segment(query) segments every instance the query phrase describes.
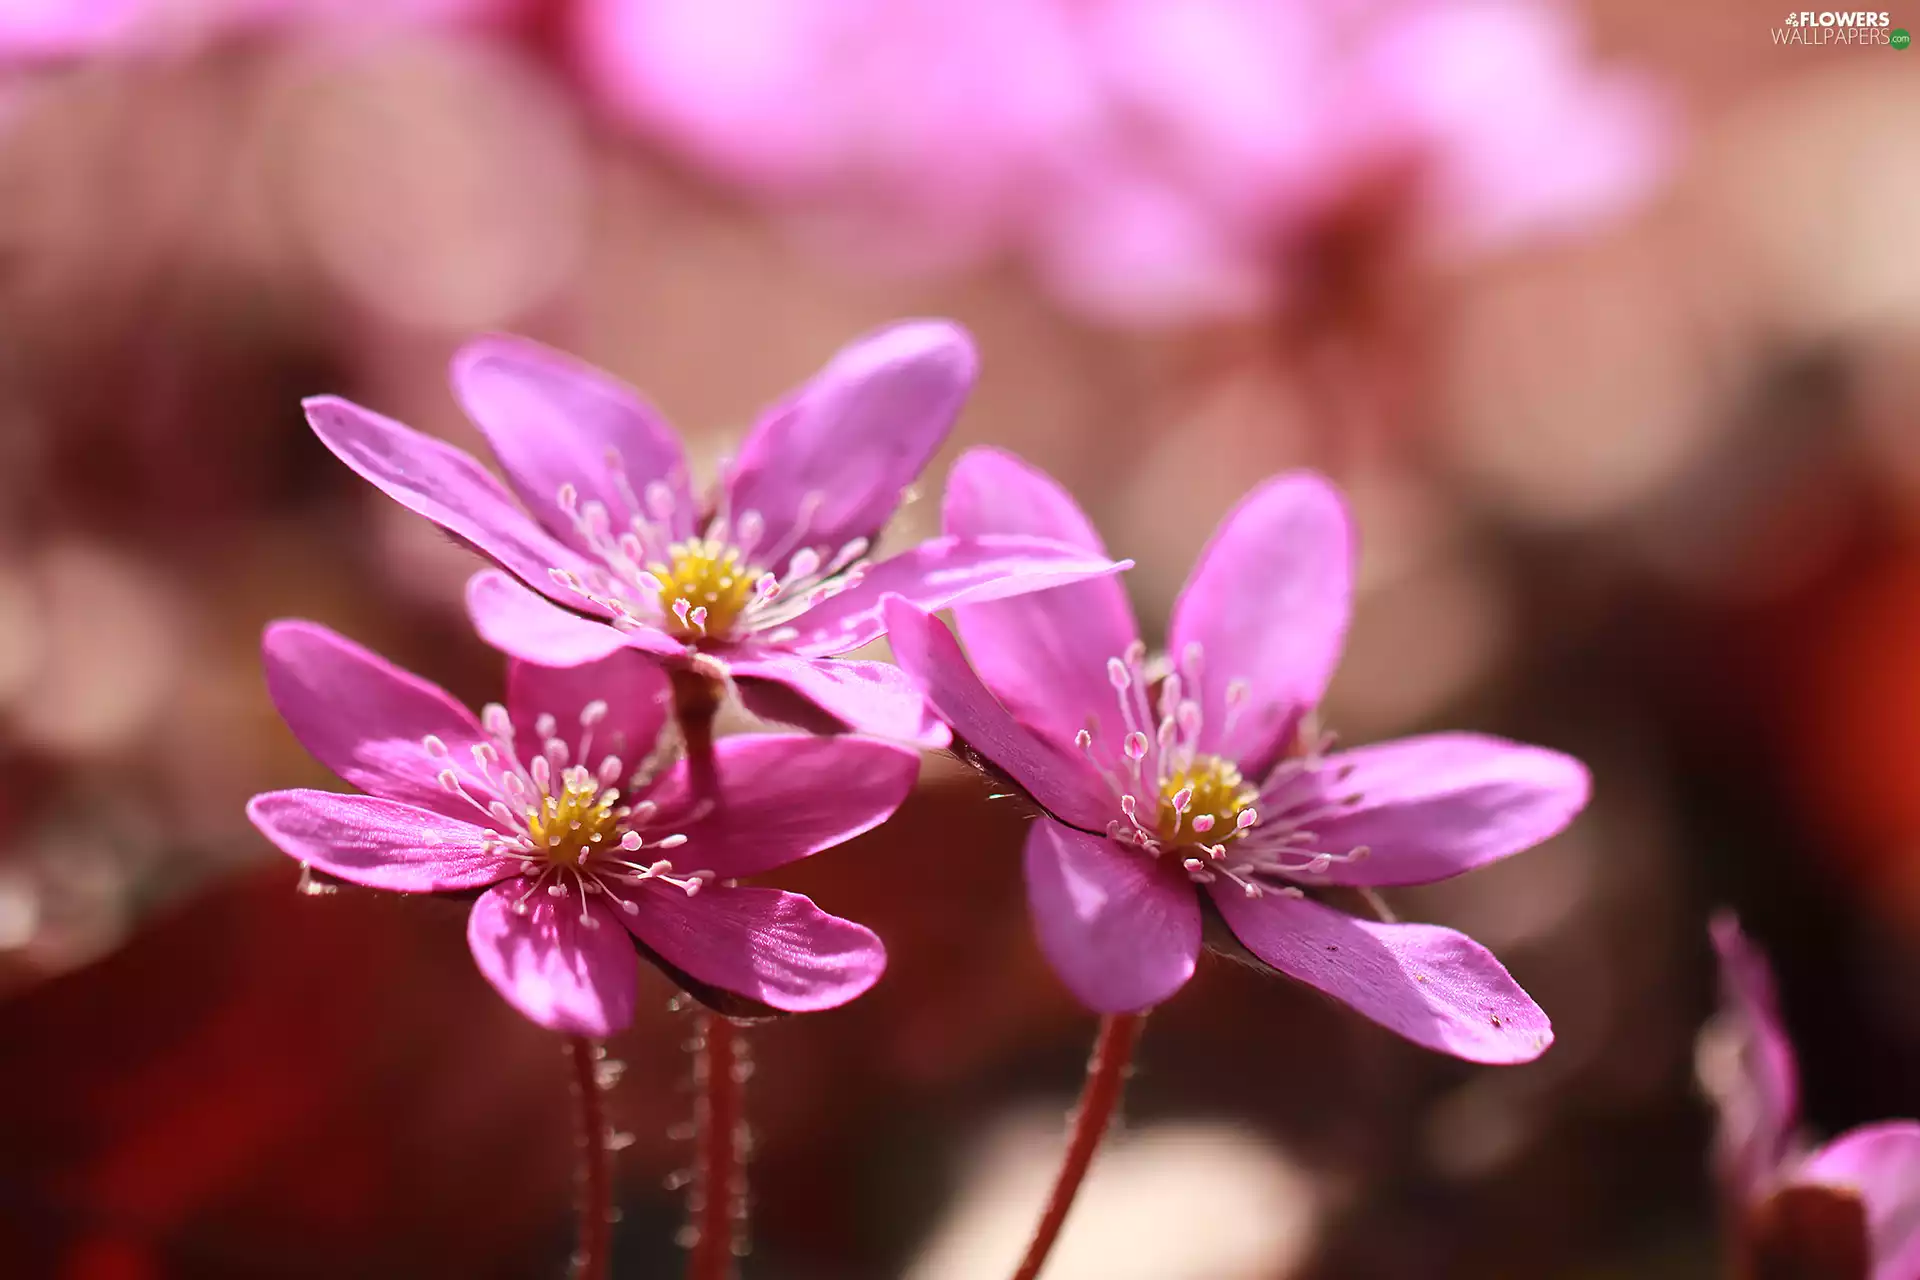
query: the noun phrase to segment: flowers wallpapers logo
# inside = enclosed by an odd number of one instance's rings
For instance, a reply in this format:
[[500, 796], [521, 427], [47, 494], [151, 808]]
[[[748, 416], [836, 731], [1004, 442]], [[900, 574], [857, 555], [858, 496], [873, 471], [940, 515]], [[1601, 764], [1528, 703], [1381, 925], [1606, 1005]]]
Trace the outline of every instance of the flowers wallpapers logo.
[[1892, 30], [1890, 13], [1886, 11], [1829, 11], [1796, 11], [1787, 13], [1783, 25], [1772, 30], [1773, 42], [1777, 45], [1837, 45], [1906, 47], [1909, 42], [1904, 31]]

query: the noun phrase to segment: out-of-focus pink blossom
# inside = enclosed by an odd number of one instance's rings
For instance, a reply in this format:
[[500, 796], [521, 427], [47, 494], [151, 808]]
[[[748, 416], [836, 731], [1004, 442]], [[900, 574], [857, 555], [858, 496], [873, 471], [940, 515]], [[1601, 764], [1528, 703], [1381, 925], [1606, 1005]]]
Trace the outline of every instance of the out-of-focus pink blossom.
[[1306, 0], [972, 0], [580, 0], [574, 25], [578, 60], [589, 81], [612, 106], [663, 146], [797, 215], [856, 233], [863, 252], [945, 263], [1004, 253], [1022, 257], [1067, 301], [1109, 319], [1164, 321], [1236, 314], [1286, 302], [1303, 239], [1388, 175], [1409, 174], [1413, 236], [1422, 252], [1482, 251], [1534, 233], [1578, 227], [1631, 205], [1663, 171], [1669, 140], [1660, 95], [1639, 76], [1589, 68], [1581, 57], [1579, 25], [1564, 9], [1517, 0], [1310, 3]]
[[1800, 1133], [1798, 1068], [1780, 1016], [1771, 967], [1731, 914], [1723, 913], [1712, 922], [1712, 936], [1721, 967], [1722, 1013], [1703, 1037], [1700, 1074], [1719, 1111], [1717, 1163], [1730, 1202], [1756, 1210], [1782, 1190], [1807, 1186], [1825, 1187], [1860, 1197], [1875, 1280], [1908, 1280], [1920, 1272], [1920, 1122], [1898, 1120], [1862, 1125], [1811, 1151]]

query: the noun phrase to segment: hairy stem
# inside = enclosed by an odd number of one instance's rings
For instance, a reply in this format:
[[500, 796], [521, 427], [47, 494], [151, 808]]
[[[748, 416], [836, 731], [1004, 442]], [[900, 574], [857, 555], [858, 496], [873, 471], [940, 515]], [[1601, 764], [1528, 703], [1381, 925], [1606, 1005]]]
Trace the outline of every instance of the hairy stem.
[[578, 1240], [571, 1271], [574, 1280], [605, 1280], [609, 1274], [611, 1253], [610, 1225], [612, 1206], [611, 1154], [599, 1072], [601, 1049], [595, 1041], [579, 1034], [565, 1037], [578, 1125]]
[[1088, 1066], [1087, 1076], [1072, 1121], [1066, 1150], [1045, 1210], [1013, 1280], [1035, 1280], [1041, 1273], [1120, 1100], [1127, 1072], [1146, 1014], [1108, 1014], [1102, 1020]]
[[740, 1158], [740, 1133], [744, 1123], [744, 1089], [737, 1069], [740, 1031], [725, 1016], [703, 1010], [699, 1016], [695, 1076], [698, 1089], [696, 1171], [692, 1204], [693, 1234], [687, 1274], [689, 1280], [730, 1280], [734, 1273], [734, 1244], [743, 1224], [745, 1200], [744, 1171]]
[[[691, 1223], [687, 1280], [729, 1280], [734, 1274], [735, 1241], [745, 1225], [745, 1176], [739, 1147], [744, 1118], [739, 1029], [724, 1016], [704, 1009], [699, 1013], [695, 1040], [696, 1128], [695, 1178], [689, 1204]], [[712, 725], [724, 691], [714, 680], [696, 671], [678, 670], [672, 673], [675, 714], [685, 747], [690, 792], [694, 798], [719, 806], [726, 801], [718, 786]]]

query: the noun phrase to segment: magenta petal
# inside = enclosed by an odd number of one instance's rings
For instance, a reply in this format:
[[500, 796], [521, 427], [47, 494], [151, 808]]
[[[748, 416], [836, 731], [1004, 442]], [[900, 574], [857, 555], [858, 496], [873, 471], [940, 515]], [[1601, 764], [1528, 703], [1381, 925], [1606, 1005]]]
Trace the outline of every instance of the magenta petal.
[[247, 804], [248, 817], [283, 853], [337, 878], [368, 887], [406, 892], [438, 892], [474, 889], [518, 873], [519, 864], [491, 850], [486, 827], [405, 804], [373, 797], [309, 790], [293, 790], [257, 794]]
[[1737, 1040], [1738, 1077], [1726, 1082], [1726, 1094], [1714, 1098], [1719, 1107], [1718, 1145], [1723, 1166], [1747, 1194], [1758, 1194], [1790, 1153], [1799, 1121], [1799, 1088], [1796, 1058], [1780, 1017], [1772, 971], [1764, 955], [1748, 940], [1732, 913], [1721, 912], [1712, 920], [1711, 933], [1719, 961], [1722, 1025]]
[[469, 581], [465, 599], [470, 620], [484, 642], [517, 659], [545, 666], [566, 667], [596, 661], [628, 647], [664, 656], [681, 656], [686, 646], [663, 632], [643, 627], [619, 628], [569, 612], [537, 594], [503, 572], [488, 570], [475, 574]]
[[1233, 884], [1213, 885], [1213, 900], [1232, 931], [1249, 950], [1275, 968], [1342, 1001], [1370, 1019], [1420, 1045], [1470, 1061], [1501, 1064], [1528, 1062], [1540, 1056], [1552, 1042], [1551, 1023], [1485, 947], [1454, 931], [1426, 924], [1390, 924], [1358, 919], [1310, 901], [1274, 891], [1250, 900]]
[[[1339, 494], [1323, 477], [1310, 473], [1291, 473], [1270, 479], [1248, 494], [1221, 523], [1175, 604], [1168, 648], [1177, 660], [1190, 644], [1203, 650], [1201, 750], [1234, 759], [1248, 776], [1260, 777], [1288, 745], [1299, 716], [1319, 702], [1338, 661], [1351, 608], [1354, 542], [1347, 511]], [[1244, 684], [1247, 696], [1228, 733], [1227, 691], [1236, 681]]]
[[1860, 1194], [1866, 1205], [1875, 1264], [1874, 1280], [1910, 1280], [1920, 1273], [1920, 1125], [1909, 1120], [1868, 1125], [1852, 1130], [1810, 1155], [1792, 1180], [1853, 1189]]
[[664, 523], [676, 539], [691, 534], [696, 510], [687, 482], [687, 467], [680, 441], [636, 391], [605, 373], [536, 343], [515, 337], [490, 336], [467, 343], [455, 357], [450, 371], [455, 392], [469, 416], [485, 434], [520, 499], [559, 538], [584, 553], [592, 550], [556, 499], [564, 484], [576, 490], [575, 512], [584, 513], [593, 501], [605, 506], [615, 531], [625, 529], [638, 500], [651, 522]]
[[1131, 560], [1118, 562], [1067, 544], [1019, 536], [990, 536], [977, 538], [945, 537], [929, 540], [884, 561], [867, 566], [857, 584], [827, 598], [792, 621], [798, 636], [789, 643], [797, 651], [817, 655], [841, 653], [877, 638], [885, 630], [880, 605], [887, 595], [899, 595], [927, 612], [964, 602], [993, 601], [1112, 574], [1132, 566]]
[[[955, 624], [970, 660], [984, 683], [1016, 717], [1060, 740], [1070, 739], [1094, 715], [1104, 724], [1118, 725], [1117, 699], [1107, 676], [1107, 658], [1123, 655], [1139, 636], [1134, 614], [1118, 577], [1100, 577], [993, 603], [965, 605], [954, 610]], [[1051, 477], [1010, 454], [980, 447], [964, 454], [949, 475], [943, 512], [943, 531], [966, 537], [1015, 534], [1051, 539], [1105, 559], [1106, 551], [1097, 533], [1070, 496]]]
[[1141, 851], [1130, 851], [1110, 841], [1040, 818], [1032, 824], [1025, 844], [1024, 865], [1036, 932], [1042, 951], [1076, 997], [1097, 1012], [1114, 1013], [1140, 1011], [1167, 999], [1192, 977], [1201, 941], [1201, 912], [1195, 887], [1177, 870]]
[[453, 446], [339, 398], [324, 395], [303, 402], [309, 423], [324, 444], [354, 471], [407, 508], [438, 523], [543, 592], [551, 588], [550, 570], [559, 569], [584, 575], [594, 571], [575, 551], [556, 540], [518, 507], [498, 481], [472, 457]]
[[878, 937], [861, 925], [828, 914], [803, 895], [768, 888], [712, 886], [691, 897], [675, 889], [647, 885], [636, 897], [638, 914], [621, 916], [638, 938], [667, 961], [695, 979], [784, 1011], [803, 1012], [838, 1007], [868, 990], [883, 973], [887, 957]]
[[1476, 734], [1452, 733], [1398, 740], [1329, 756], [1317, 780], [1331, 803], [1357, 795], [1361, 802], [1340, 816], [1312, 820], [1316, 851], [1340, 854], [1365, 846], [1368, 855], [1301, 877], [1302, 882], [1378, 886], [1420, 884], [1443, 879], [1530, 848], [1562, 830], [1587, 803], [1590, 782], [1581, 762], [1557, 752]]
[[673, 861], [688, 870], [710, 869], [723, 879], [754, 875], [845, 842], [887, 820], [912, 790], [919, 765], [918, 753], [889, 743], [854, 737], [823, 738], [756, 733], [723, 739], [715, 745], [718, 805], [695, 804], [688, 791], [684, 761], [647, 797], [660, 807], [654, 827], [687, 835], [688, 843]]
[[727, 479], [729, 509], [736, 518], [756, 511], [765, 525], [761, 545], [837, 549], [856, 538], [875, 536], [950, 430], [978, 370], [972, 341], [957, 326], [936, 320], [891, 325], [844, 347], [820, 373], [762, 418], [745, 441]]
[[[616, 913], [597, 900], [584, 906], [577, 893], [557, 900], [542, 889], [529, 893], [531, 882], [519, 877], [487, 891], [474, 903], [468, 922], [468, 943], [480, 971], [508, 1002], [537, 1025], [562, 1033], [603, 1037], [630, 1026], [638, 992], [638, 958], [627, 932], [615, 923]], [[525, 900], [525, 914], [514, 911], [514, 904]]]
[[896, 661], [918, 684], [932, 708], [974, 752], [1004, 772], [1051, 813], [1072, 826], [1101, 831], [1119, 815], [1118, 803], [1101, 781], [1090, 762], [1038, 734], [1008, 713], [970, 668], [951, 633], [938, 620], [900, 599], [889, 599], [884, 610]]
[[[471, 712], [439, 688], [399, 668], [319, 624], [297, 620], [271, 623], [263, 638], [263, 663], [270, 697], [298, 740], [322, 764], [362, 791], [467, 820], [485, 820], [473, 806], [441, 785], [439, 776], [450, 767], [482, 804], [491, 796], [492, 786], [474, 770], [471, 748], [485, 737]], [[425, 744], [435, 737], [446, 750], [437, 755]]]
[[951, 739], [945, 725], [933, 717], [916, 683], [896, 667], [878, 662], [808, 657], [776, 652], [760, 652], [729, 656], [728, 665], [744, 702], [757, 716], [817, 732], [855, 732], [933, 749], [945, 747]]
[[625, 780], [653, 751], [671, 713], [671, 687], [667, 675], [655, 661], [631, 649], [623, 649], [600, 660], [569, 668], [552, 668], [515, 660], [509, 664], [507, 705], [515, 732], [515, 748], [524, 764], [543, 751], [547, 737], [540, 732], [542, 716], [554, 718], [549, 732], [567, 747], [566, 762], [597, 771], [610, 756], [620, 761], [615, 777]]

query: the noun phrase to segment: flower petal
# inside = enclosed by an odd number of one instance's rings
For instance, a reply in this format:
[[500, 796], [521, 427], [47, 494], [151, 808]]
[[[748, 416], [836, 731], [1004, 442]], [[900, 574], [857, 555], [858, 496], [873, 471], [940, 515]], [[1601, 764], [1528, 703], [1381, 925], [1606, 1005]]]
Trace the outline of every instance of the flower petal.
[[[537, 1025], [562, 1033], [604, 1037], [631, 1025], [638, 992], [638, 958], [627, 932], [615, 924], [616, 913], [597, 900], [583, 904], [577, 893], [557, 900], [541, 889], [529, 895], [530, 882], [518, 878], [490, 889], [474, 903], [468, 922], [468, 943], [480, 971], [508, 1002]], [[525, 898], [525, 914], [514, 911], [514, 904]]]
[[1764, 955], [1745, 935], [1731, 912], [1720, 912], [1711, 922], [1711, 934], [1719, 962], [1721, 1009], [1710, 1034], [1725, 1034], [1732, 1054], [1725, 1077], [1702, 1073], [1719, 1112], [1718, 1154], [1726, 1173], [1736, 1179], [1745, 1195], [1758, 1195], [1790, 1154], [1799, 1122], [1799, 1088], [1796, 1058], [1780, 1017], [1772, 971]]
[[[1168, 649], [1176, 658], [1195, 643], [1203, 649], [1201, 750], [1235, 760], [1249, 777], [1261, 777], [1289, 743], [1301, 715], [1319, 702], [1338, 661], [1351, 609], [1354, 545], [1345, 503], [1329, 482], [1316, 474], [1300, 472], [1273, 477], [1248, 494], [1221, 523], [1175, 604]], [[1244, 682], [1247, 698], [1228, 733], [1227, 690], [1236, 682]]]
[[1538, 1058], [1552, 1042], [1551, 1023], [1488, 950], [1456, 931], [1425, 924], [1389, 924], [1355, 918], [1302, 898], [1271, 892], [1251, 900], [1229, 883], [1212, 885], [1214, 902], [1231, 930], [1252, 953], [1275, 968], [1342, 1001], [1370, 1019], [1420, 1045], [1477, 1063], [1521, 1063]]
[[1794, 1180], [1856, 1190], [1866, 1202], [1875, 1263], [1874, 1280], [1910, 1280], [1920, 1267], [1920, 1122], [1898, 1121], [1866, 1125], [1850, 1131], [1812, 1154], [1795, 1176]]
[[763, 718], [821, 733], [861, 733], [936, 750], [951, 741], [946, 726], [935, 719], [918, 687], [899, 668], [878, 662], [822, 658], [763, 651], [728, 656], [727, 663], [746, 707]]
[[631, 649], [623, 649], [600, 660], [569, 668], [554, 668], [518, 661], [509, 663], [507, 705], [516, 733], [516, 748], [524, 764], [545, 748], [538, 724], [543, 716], [553, 716], [552, 734], [567, 747], [567, 762], [596, 770], [611, 756], [619, 761], [617, 777], [625, 780], [654, 750], [671, 714], [671, 682], [656, 661]]
[[1063, 826], [1043, 817], [1033, 822], [1025, 842], [1024, 864], [1030, 902], [1040, 947], [1064, 982], [1082, 1002], [1100, 1013], [1141, 1011], [1170, 997], [1193, 975], [1201, 939], [1202, 921], [1197, 892], [1185, 876], [1143, 852], [1130, 852], [1109, 840]]
[[303, 402], [309, 423], [322, 442], [350, 468], [405, 507], [441, 525], [540, 591], [554, 590], [548, 571], [558, 569], [589, 576], [598, 571], [571, 549], [555, 539], [516, 505], [502, 485], [472, 457], [451, 445], [337, 397], [321, 396]]
[[1074, 546], [1039, 538], [1000, 535], [975, 538], [944, 537], [928, 540], [884, 561], [867, 566], [856, 584], [820, 602], [790, 623], [798, 634], [787, 646], [812, 656], [842, 653], [879, 637], [885, 630], [879, 606], [886, 595], [898, 595], [929, 612], [964, 602], [992, 601], [1113, 574], [1132, 566], [1132, 561], [1114, 561]]
[[967, 748], [1003, 772], [1057, 818], [1074, 826], [1102, 832], [1118, 815], [1118, 804], [1084, 756], [1073, 754], [1014, 718], [992, 695], [967, 664], [954, 638], [942, 623], [904, 600], [888, 599], [885, 615], [896, 662], [918, 685], [932, 708], [964, 742]]
[[466, 602], [470, 620], [483, 641], [517, 659], [546, 666], [565, 667], [600, 660], [627, 647], [664, 656], [683, 656], [685, 645], [660, 631], [640, 626], [618, 629], [608, 624], [569, 612], [530, 590], [510, 576], [494, 569], [475, 574], [467, 585]]
[[756, 511], [765, 525], [761, 545], [786, 548], [787, 554], [804, 546], [836, 550], [854, 539], [876, 535], [949, 431], [975, 378], [978, 360], [970, 339], [959, 327], [942, 321], [915, 321], [890, 326], [848, 344], [816, 376], [762, 418], [745, 441], [727, 477], [728, 509], [737, 518]]
[[[687, 463], [679, 440], [637, 392], [608, 374], [537, 343], [511, 336], [488, 336], [465, 344], [451, 363], [451, 384], [465, 411], [486, 436], [521, 501], [564, 542], [591, 556], [593, 549], [556, 498], [564, 484], [576, 490], [576, 513], [596, 501], [607, 509], [615, 533], [626, 528], [637, 501], [650, 507], [644, 513], [653, 523], [664, 523], [673, 540], [690, 535], [697, 511], [688, 486]], [[656, 512], [647, 501], [650, 485], [662, 506]]]
[[[985, 684], [1018, 719], [1064, 741], [1086, 726], [1089, 716], [1117, 725], [1116, 695], [1107, 677], [1107, 658], [1123, 655], [1140, 636], [1134, 614], [1118, 577], [1104, 576], [991, 603], [968, 603], [954, 610], [955, 625], [971, 663]], [[1096, 531], [1068, 493], [1049, 476], [1008, 453], [979, 447], [963, 455], [949, 475], [943, 511], [943, 532], [968, 538], [1012, 534], [1052, 539], [1104, 558], [1106, 551]]]
[[677, 867], [714, 871], [722, 879], [755, 875], [848, 841], [887, 820], [912, 791], [919, 765], [918, 753], [889, 743], [854, 737], [824, 738], [753, 733], [724, 739], [714, 746], [718, 805], [697, 804], [689, 792], [684, 761], [647, 797], [660, 807], [655, 826], [689, 837], [683, 852], [673, 855]]
[[640, 940], [667, 961], [697, 979], [783, 1011], [802, 1012], [838, 1007], [868, 990], [883, 973], [887, 956], [879, 938], [863, 926], [825, 913], [804, 895], [767, 888], [712, 886], [691, 897], [671, 888], [643, 886], [637, 915], [616, 912]]
[[407, 892], [446, 892], [477, 888], [519, 873], [519, 863], [490, 850], [487, 828], [392, 800], [312, 790], [292, 790], [258, 794], [248, 802], [247, 814], [256, 827], [286, 854], [334, 877], [367, 887]]
[[1316, 780], [1331, 804], [1357, 794], [1361, 803], [1336, 816], [1311, 821], [1315, 851], [1339, 854], [1364, 846], [1368, 855], [1303, 877], [1302, 882], [1378, 886], [1420, 884], [1444, 879], [1532, 847], [1561, 831], [1586, 804], [1591, 783], [1582, 763], [1561, 753], [1481, 735], [1454, 733], [1404, 739], [1331, 755]]
[[[308, 621], [290, 620], [270, 624], [263, 637], [263, 664], [270, 697], [298, 740], [319, 761], [350, 784], [373, 795], [416, 805], [462, 820], [486, 822], [468, 801], [442, 787], [439, 776], [452, 767], [471, 794], [484, 803], [494, 789], [474, 767], [471, 748], [485, 738], [473, 713], [436, 686], [401, 669], [325, 627]], [[432, 754], [425, 743], [432, 736], [447, 748], [444, 754]]]

